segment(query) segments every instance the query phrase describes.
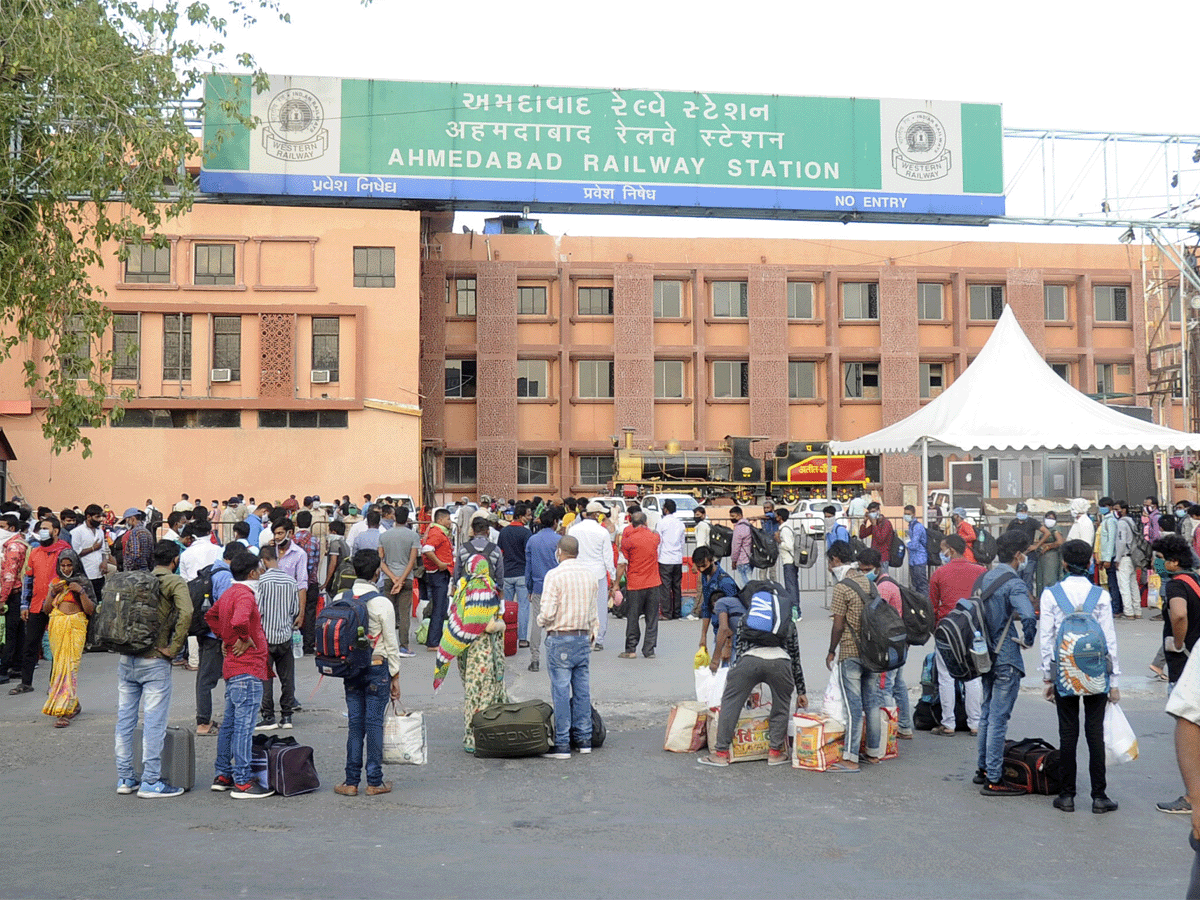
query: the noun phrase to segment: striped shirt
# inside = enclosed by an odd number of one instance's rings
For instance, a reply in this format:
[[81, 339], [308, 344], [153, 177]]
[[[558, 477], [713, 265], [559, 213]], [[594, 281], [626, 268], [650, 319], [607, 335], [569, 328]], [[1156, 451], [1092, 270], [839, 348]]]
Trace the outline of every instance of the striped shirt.
[[576, 558], [564, 560], [556, 567], [546, 573], [541, 594], [541, 606], [536, 622], [548, 632], [563, 631], [585, 631], [595, 640], [598, 628], [597, 597], [599, 579], [588, 565]]
[[269, 568], [259, 576], [255, 592], [264, 632], [269, 646], [291, 641], [294, 621], [299, 612], [298, 585], [294, 578], [279, 568]]

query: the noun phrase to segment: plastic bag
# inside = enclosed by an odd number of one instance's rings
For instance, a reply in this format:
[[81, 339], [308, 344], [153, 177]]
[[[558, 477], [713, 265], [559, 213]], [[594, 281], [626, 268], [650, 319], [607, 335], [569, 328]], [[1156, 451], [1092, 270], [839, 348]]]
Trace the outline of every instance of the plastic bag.
[[401, 712], [398, 706], [393, 702], [391, 715], [385, 716], [383, 738], [383, 752], [382, 763], [387, 764], [407, 764], [419, 765], [427, 763], [426, 740], [426, 731], [422, 712]]
[[727, 667], [720, 668], [714, 673], [707, 666], [694, 670], [697, 701], [712, 709], [716, 709], [720, 707], [728, 671]]
[[701, 647], [695, 655], [693, 663], [695, 669], [705, 668], [710, 664], [711, 658], [706, 648], [707, 647]]
[[846, 720], [846, 712], [840, 679], [841, 663], [839, 659], [832, 668], [828, 685], [823, 696], [821, 711], [827, 716], [840, 722], [845, 726]]
[[1104, 719], [1104, 740], [1106, 761], [1108, 765], [1130, 762], [1138, 757], [1138, 749], [1137, 738], [1119, 705], [1110, 702], [1106, 707]]
[[430, 618], [426, 617], [421, 619], [421, 622], [417, 632], [416, 639], [417, 643], [423, 645], [427, 643], [429, 629], [431, 621]]

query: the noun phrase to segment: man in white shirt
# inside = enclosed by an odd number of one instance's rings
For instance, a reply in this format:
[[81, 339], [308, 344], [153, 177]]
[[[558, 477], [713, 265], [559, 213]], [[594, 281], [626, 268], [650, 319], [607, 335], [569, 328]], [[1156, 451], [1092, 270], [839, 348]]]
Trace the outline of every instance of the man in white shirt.
[[850, 522], [856, 522], [862, 519], [866, 513], [869, 501], [861, 489], [856, 492], [855, 496], [849, 503], [846, 514]]
[[81, 560], [85, 575], [91, 581], [97, 599], [101, 598], [104, 581], [104, 565], [108, 552], [102, 522], [104, 513], [102, 507], [93, 503], [85, 508], [83, 521], [70, 532], [70, 540], [72, 547]]
[[190, 500], [187, 493], [182, 493], [181, 498], [173, 507], [174, 511], [185, 512], [185, 513], [190, 512], [194, 509], [194, 505]]
[[615, 564], [613, 552], [612, 534], [598, 521], [598, 516], [609, 512], [608, 506], [598, 500], [591, 500], [587, 505], [583, 516], [573, 523], [567, 533], [576, 539], [579, 546], [577, 558], [581, 564], [587, 567], [597, 582], [597, 594], [596, 599], [598, 626], [593, 651], [603, 651], [603, 642], [606, 636], [608, 603], [615, 591]]
[[682, 600], [681, 587], [683, 554], [686, 537], [686, 527], [681, 519], [675, 515], [676, 505], [673, 499], [667, 498], [662, 503], [662, 515], [655, 529], [660, 536], [658, 556], [659, 568], [662, 587], [660, 594], [660, 619], [671, 620], [680, 618], [682, 614]]
[[211, 540], [212, 524], [206, 519], [198, 519], [191, 526], [196, 540], [180, 554], [179, 574], [187, 582], [195, 578], [201, 569], [212, 564], [222, 557], [222, 548]]
[[800, 621], [801, 615], [798, 582], [798, 566], [794, 556], [795, 546], [795, 529], [803, 526], [789, 521], [790, 515], [787, 509], [781, 507], [775, 510], [775, 516], [780, 524], [776, 536], [778, 544], [779, 562], [782, 569], [784, 586], [795, 620]]
[[699, 506], [694, 511], [694, 527], [693, 532], [695, 540], [695, 548], [709, 545], [711, 525], [707, 518], [707, 512], [705, 506]]

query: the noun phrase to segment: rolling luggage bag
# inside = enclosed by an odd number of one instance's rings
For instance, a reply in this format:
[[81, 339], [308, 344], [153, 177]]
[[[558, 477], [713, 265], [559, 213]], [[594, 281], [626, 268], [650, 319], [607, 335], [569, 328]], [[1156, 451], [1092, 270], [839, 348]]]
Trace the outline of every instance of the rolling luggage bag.
[[532, 700], [519, 703], [496, 704], [478, 712], [472, 717], [471, 724], [476, 746], [475, 756], [480, 758], [533, 756], [548, 752], [554, 744], [555, 736], [552, 706], [544, 701]]
[[518, 617], [519, 607], [516, 602], [503, 602], [503, 618], [506, 626], [504, 634], [504, 653], [506, 657], [516, 656], [518, 649]]
[[[195, 787], [195, 733], [190, 729], [177, 726], [167, 726], [161, 756], [161, 778], [169, 784], [190, 791]], [[135, 771], [142, 769], [143, 749], [143, 728], [140, 723], [134, 730], [132, 743], [133, 757], [133, 764]]]

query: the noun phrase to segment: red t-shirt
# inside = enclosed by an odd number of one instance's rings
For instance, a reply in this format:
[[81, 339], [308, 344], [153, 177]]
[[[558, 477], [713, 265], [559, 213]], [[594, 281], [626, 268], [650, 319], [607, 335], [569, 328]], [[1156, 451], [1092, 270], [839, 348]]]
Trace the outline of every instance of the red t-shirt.
[[[268, 660], [268, 644], [262, 627], [260, 614], [253, 589], [244, 583], [235, 582], [222, 593], [220, 601], [213, 604], [205, 615], [206, 620], [216, 637], [222, 641], [225, 649], [223, 660], [222, 677], [227, 680], [238, 675], [249, 674], [264, 681], [272, 677]], [[240, 656], [235, 656], [232, 652], [233, 645], [243, 638], [248, 638], [253, 645]]]
[[960, 557], [937, 567], [929, 582], [929, 595], [939, 621], [952, 610], [959, 600], [970, 596], [976, 580], [988, 570], [983, 566]]
[[662, 585], [658, 564], [658, 550], [660, 542], [660, 535], [643, 526], [627, 528], [622, 535], [621, 550], [627, 559], [626, 584], [628, 590], [642, 590]]
[[425, 556], [425, 547], [432, 547], [435, 557], [451, 570], [454, 563], [453, 548], [448, 537], [442, 528], [435, 525], [430, 527], [424, 537], [424, 543], [422, 549], [422, 559], [426, 572], [439, 572], [439, 567]]

